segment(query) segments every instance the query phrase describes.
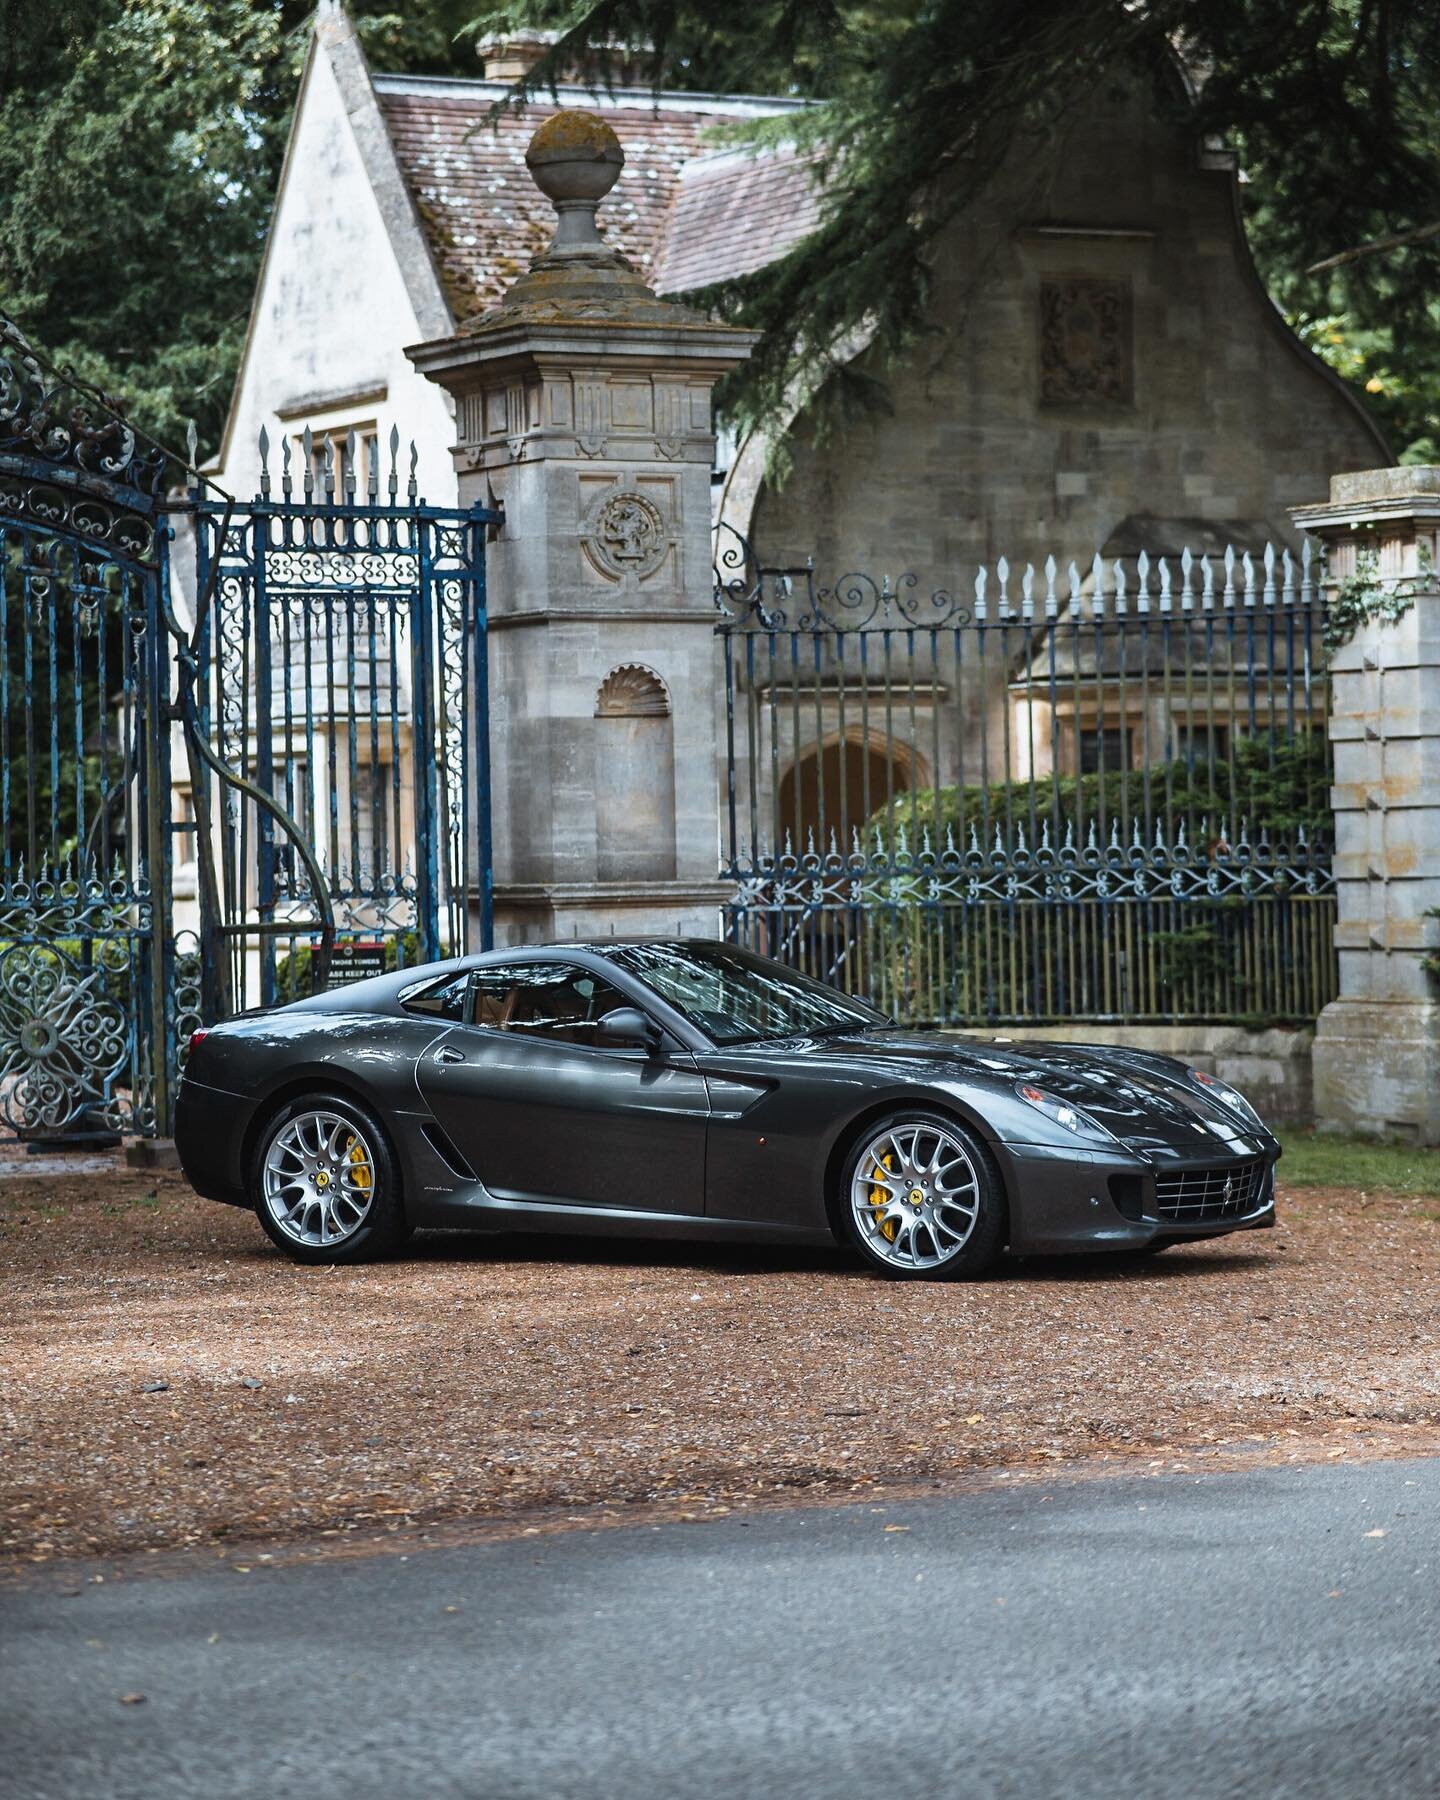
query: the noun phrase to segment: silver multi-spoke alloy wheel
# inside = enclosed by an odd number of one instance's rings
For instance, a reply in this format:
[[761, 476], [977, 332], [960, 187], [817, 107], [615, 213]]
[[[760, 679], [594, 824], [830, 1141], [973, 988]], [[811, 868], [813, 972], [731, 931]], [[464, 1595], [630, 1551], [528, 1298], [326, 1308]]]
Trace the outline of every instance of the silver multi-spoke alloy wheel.
[[861, 1240], [878, 1260], [899, 1270], [937, 1269], [955, 1258], [971, 1238], [981, 1209], [980, 1175], [962, 1139], [939, 1121], [919, 1120], [888, 1125], [869, 1141], [855, 1164], [849, 1203]]
[[290, 1116], [271, 1137], [262, 1164], [263, 1202], [276, 1227], [295, 1243], [312, 1248], [333, 1248], [352, 1238], [366, 1220], [376, 1193], [376, 1166], [371, 1147], [355, 1122], [335, 1111], [319, 1108]]

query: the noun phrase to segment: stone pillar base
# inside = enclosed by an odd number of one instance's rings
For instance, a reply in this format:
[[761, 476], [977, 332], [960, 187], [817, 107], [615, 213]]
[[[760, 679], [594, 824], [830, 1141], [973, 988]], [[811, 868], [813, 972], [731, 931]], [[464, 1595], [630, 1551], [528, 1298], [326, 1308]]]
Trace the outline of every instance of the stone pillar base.
[[651, 936], [716, 938], [721, 933], [721, 905], [734, 890], [724, 882], [659, 881], [624, 883], [549, 883], [496, 885], [494, 900], [495, 935], [497, 947], [581, 939]]
[[1315, 1111], [1324, 1128], [1359, 1135], [1394, 1136], [1425, 1145], [1440, 1145], [1440, 1003], [1432, 1000], [1376, 1000], [1357, 997], [1336, 999], [1324, 1008], [1318, 1020], [1313, 1056]]

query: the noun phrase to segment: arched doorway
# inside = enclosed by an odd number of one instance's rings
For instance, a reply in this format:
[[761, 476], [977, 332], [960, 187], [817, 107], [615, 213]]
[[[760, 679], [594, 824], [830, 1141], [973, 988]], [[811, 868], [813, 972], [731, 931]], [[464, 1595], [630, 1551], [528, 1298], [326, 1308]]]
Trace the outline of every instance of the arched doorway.
[[781, 776], [776, 798], [776, 845], [783, 846], [788, 838], [793, 854], [828, 853], [833, 845], [841, 854], [849, 852], [854, 836], [898, 797], [929, 782], [922, 760], [906, 745], [857, 728], [808, 746]]

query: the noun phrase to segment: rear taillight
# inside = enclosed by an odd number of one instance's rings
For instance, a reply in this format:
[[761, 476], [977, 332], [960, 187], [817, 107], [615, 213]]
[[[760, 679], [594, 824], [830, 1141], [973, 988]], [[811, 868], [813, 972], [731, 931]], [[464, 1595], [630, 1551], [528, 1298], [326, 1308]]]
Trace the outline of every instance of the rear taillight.
[[192, 1032], [188, 1041], [188, 1052], [192, 1055], [208, 1034], [208, 1030], [203, 1027]]

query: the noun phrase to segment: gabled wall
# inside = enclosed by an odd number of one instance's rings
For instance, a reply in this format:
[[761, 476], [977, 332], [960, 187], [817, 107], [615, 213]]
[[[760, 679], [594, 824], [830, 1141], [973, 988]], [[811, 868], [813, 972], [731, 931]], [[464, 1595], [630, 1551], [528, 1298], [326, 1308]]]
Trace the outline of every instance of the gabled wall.
[[[449, 398], [413, 370], [402, 347], [449, 325], [419, 316], [360, 138], [384, 127], [346, 20], [338, 45], [319, 34], [307, 65], [229, 424], [215, 477], [242, 500], [254, 493], [260, 472], [256, 438], [262, 422], [272, 439], [271, 472], [278, 486], [280, 440], [310, 424], [318, 429], [374, 419], [385, 437], [392, 423], [418, 446], [420, 493], [433, 504], [454, 504], [457, 486], [449, 452], [455, 435]], [[283, 420], [279, 415], [308, 401], [302, 415]], [[402, 489], [408, 473], [408, 448], [399, 466]], [[418, 272], [439, 292], [431, 271]]]
[[[1104, 92], [1074, 114], [1052, 172], [1041, 182], [1012, 170], [982, 209], [963, 215], [939, 243], [931, 310], [936, 335], [916, 348], [902, 371], [887, 378], [894, 412], [862, 420], [819, 447], [803, 413], [793, 430], [795, 468], [787, 483], [759, 494], [750, 534], [763, 559], [788, 564], [812, 553], [826, 578], [857, 567], [967, 589], [979, 560], [1040, 558], [1049, 550], [1086, 561], [1130, 514], [1168, 521], [1149, 548], [1176, 550], [1187, 521], [1222, 532], [1232, 521], [1252, 521], [1251, 536], [1295, 539], [1287, 509], [1324, 494], [1330, 475], [1388, 461], [1386, 446], [1353, 397], [1290, 333], [1254, 274], [1238, 220], [1230, 159], [1203, 152], [1189, 130], [1158, 119], [1140, 86]], [[1081, 308], [1060, 306], [1060, 327], [1042, 351], [1042, 287], [1063, 288], [1077, 280], [1107, 284], [1112, 313], [1089, 369], [1100, 393], [1083, 398], [1088, 353]]]

